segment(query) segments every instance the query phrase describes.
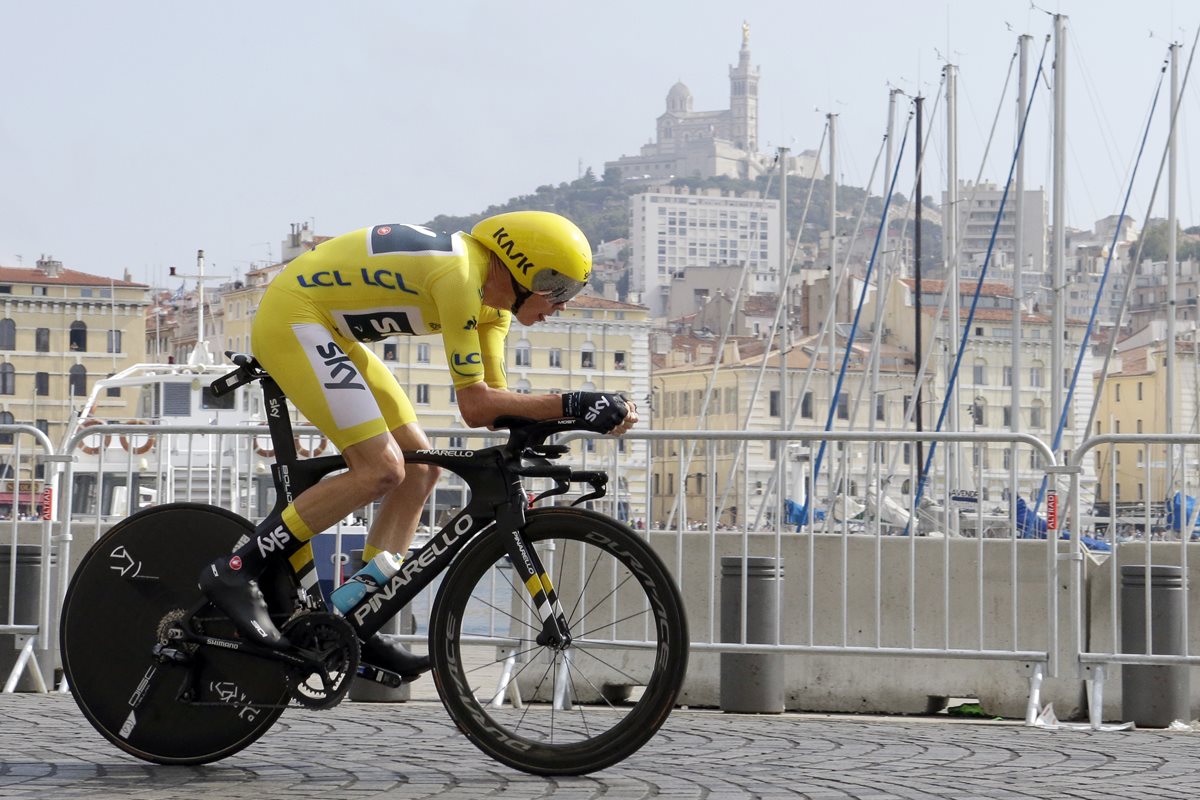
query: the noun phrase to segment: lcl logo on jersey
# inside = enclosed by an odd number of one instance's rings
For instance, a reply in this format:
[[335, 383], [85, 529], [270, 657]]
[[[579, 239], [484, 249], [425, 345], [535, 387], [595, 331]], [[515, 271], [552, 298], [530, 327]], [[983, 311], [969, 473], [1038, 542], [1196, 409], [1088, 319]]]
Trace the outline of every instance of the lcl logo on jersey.
[[323, 382], [323, 386], [328, 389], [351, 389], [366, 390], [365, 385], [357, 380], [359, 376], [358, 371], [349, 358], [335, 342], [331, 341], [324, 345], [317, 345], [316, 350], [323, 363], [328, 369], [329, 381]]

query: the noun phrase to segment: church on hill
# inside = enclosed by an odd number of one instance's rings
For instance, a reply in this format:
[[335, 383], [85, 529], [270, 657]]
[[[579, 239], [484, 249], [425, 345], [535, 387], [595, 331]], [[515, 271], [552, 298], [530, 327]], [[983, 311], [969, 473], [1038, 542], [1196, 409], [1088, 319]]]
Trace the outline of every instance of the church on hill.
[[[605, 170], [616, 169], [623, 179], [660, 181], [688, 177], [707, 178], [721, 176], [744, 179], [754, 179], [771, 168], [775, 156], [759, 154], [758, 123], [758, 89], [760, 70], [750, 64], [749, 24], [742, 24], [742, 42], [737, 65], [729, 68], [730, 92], [729, 109], [695, 112], [692, 93], [684, 83], [678, 81], [667, 93], [665, 112], [657, 118], [656, 140], [643, 145], [638, 156], [626, 156], [605, 163]], [[789, 158], [789, 173], [821, 178], [815, 152], [807, 151]]]

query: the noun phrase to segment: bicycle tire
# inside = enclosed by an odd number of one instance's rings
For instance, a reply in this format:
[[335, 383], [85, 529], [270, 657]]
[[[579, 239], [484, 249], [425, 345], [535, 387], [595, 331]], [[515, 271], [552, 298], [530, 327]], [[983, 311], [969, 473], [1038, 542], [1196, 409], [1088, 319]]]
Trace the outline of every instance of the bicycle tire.
[[[285, 673], [281, 665], [214, 647], [205, 647], [193, 653], [195, 697], [191, 703], [179, 699], [190, 666], [161, 662], [151, 653], [167, 616], [181, 617], [202, 598], [196, 580], [205, 564], [232, 550], [241, 538], [253, 533], [253, 526], [243, 518], [219, 507], [179, 502], [150, 508], [130, 516], [105, 533], [79, 562], [64, 600], [59, 633], [64, 673], [76, 701], [90, 723], [120, 749], [143, 760], [166, 764], [201, 764], [224, 758], [246, 747], [266, 732], [281, 714], [289, 696]], [[272, 609], [288, 609], [295, 582], [289, 569], [269, 569], [258, 581]], [[211, 607], [201, 615], [204, 634], [220, 637], [237, 637], [232, 621]]]
[[[470, 543], [449, 568], [435, 602], [430, 625], [430, 649], [436, 686], [446, 709], [461, 731], [487, 755], [516, 769], [539, 775], [578, 775], [609, 767], [632, 754], [651, 738], [670, 714], [685, 676], [689, 644], [685, 614], [679, 590], [661, 560], [637, 533], [609, 518], [586, 510], [559, 507], [530, 510], [523, 534], [537, 550], [571, 628], [572, 643], [562, 650], [540, 647], [534, 642], [542, 623], [523, 584], [511, 574], [502, 536], [483, 536]], [[523, 708], [492, 704], [500, 693], [498, 684], [486, 685], [501, 672], [510, 653]], [[652, 648], [638, 649], [634, 642], [653, 641]]]

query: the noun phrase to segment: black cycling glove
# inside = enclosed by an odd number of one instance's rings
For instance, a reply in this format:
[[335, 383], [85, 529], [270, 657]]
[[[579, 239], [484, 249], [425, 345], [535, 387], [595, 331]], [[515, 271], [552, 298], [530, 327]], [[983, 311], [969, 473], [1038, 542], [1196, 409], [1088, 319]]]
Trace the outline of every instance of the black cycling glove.
[[608, 433], [622, 422], [628, 414], [628, 407], [624, 398], [618, 394], [576, 391], [565, 393], [561, 396], [564, 417], [574, 418], [587, 424], [588, 429], [598, 433]]

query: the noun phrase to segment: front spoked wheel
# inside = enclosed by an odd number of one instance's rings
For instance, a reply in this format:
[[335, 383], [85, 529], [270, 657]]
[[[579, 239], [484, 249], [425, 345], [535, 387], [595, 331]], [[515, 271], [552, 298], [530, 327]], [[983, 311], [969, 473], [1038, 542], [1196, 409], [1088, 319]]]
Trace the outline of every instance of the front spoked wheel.
[[431, 618], [430, 647], [439, 694], [458, 727], [487, 754], [516, 769], [543, 775], [581, 774], [601, 769], [625, 759], [649, 740], [671, 712], [686, 672], [689, 638], [681, 599], [676, 585], [655, 552], [630, 529], [606, 517], [580, 509], [552, 508], [530, 510], [524, 533], [552, 583], [571, 635], [568, 644], [537, 645], [543, 618], [524, 584], [516, 577], [500, 536], [483, 537], [469, 545], [455, 562], [444, 581]]

